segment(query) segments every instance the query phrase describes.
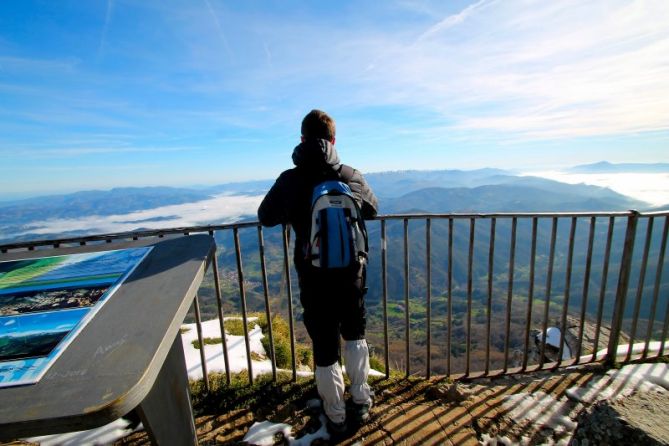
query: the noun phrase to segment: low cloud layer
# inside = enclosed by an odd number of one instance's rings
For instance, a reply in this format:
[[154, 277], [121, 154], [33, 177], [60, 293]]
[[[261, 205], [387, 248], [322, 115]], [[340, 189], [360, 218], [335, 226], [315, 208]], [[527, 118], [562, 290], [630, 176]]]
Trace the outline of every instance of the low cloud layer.
[[193, 226], [207, 224], [223, 224], [238, 221], [241, 217], [250, 215], [255, 216], [263, 195], [249, 196], [238, 196], [220, 195], [207, 200], [183, 204], [166, 206], [124, 214], [105, 216], [94, 215], [73, 219], [55, 219], [38, 222], [32, 222], [29, 229], [13, 235], [18, 236], [28, 234], [35, 234], [40, 235], [66, 233], [76, 231], [85, 231], [89, 233], [109, 233], [135, 230], [139, 228], [156, 229]]

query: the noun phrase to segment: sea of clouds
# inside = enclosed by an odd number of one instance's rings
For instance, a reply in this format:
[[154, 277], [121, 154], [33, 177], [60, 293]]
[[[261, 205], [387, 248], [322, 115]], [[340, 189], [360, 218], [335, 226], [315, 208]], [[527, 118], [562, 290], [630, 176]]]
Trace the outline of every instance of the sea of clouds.
[[[258, 207], [264, 195], [234, 195], [222, 194], [205, 200], [189, 203], [165, 206], [123, 214], [103, 216], [93, 215], [70, 219], [58, 218], [32, 222], [25, 225], [23, 230], [10, 234], [0, 234], [6, 237], [14, 237], [28, 234], [39, 235], [50, 235], [84, 231], [90, 234], [112, 233], [142, 229], [159, 229], [214, 224], [224, 224], [236, 222], [245, 217], [255, 218]], [[616, 192], [647, 203], [651, 207], [669, 204], [669, 173], [607, 173], [577, 174], [555, 170], [545, 171], [524, 172], [520, 175], [531, 175], [571, 184], [586, 184], [609, 188]]]
[[154, 229], [194, 226], [208, 224], [224, 224], [238, 221], [244, 217], [256, 215], [258, 207], [263, 197], [262, 195], [218, 195], [208, 199], [190, 203], [165, 206], [123, 214], [102, 216], [98, 215], [93, 215], [70, 219], [57, 218], [30, 223], [22, 232], [11, 234], [17, 236], [28, 234], [42, 235], [63, 233], [77, 231], [85, 231], [89, 233], [111, 233], [135, 230], [139, 228]]
[[646, 202], [652, 207], [665, 205], [669, 204], [669, 173], [596, 173], [578, 174], [561, 171], [554, 170], [550, 171], [528, 172], [521, 174], [535, 176], [570, 184], [584, 184], [605, 187], [623, 195]]

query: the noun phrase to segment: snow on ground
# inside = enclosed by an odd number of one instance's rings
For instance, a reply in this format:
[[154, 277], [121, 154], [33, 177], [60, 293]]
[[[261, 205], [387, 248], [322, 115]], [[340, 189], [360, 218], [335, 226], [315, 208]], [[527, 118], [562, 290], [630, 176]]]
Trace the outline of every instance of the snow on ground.
[[[127, 435], [131, 434], [134, 430], [128, 427], [130, 422], [123, 419], [119, 419], [104, 426], [90, 430], [36, 437], [26, 439], [27, 442], [40, 444], [42, 446], [80, 446], [109, 444]], [[139, 430], [143, 429], [141, 423], [135, 430]]]
[[[203, 375], [202, 370], [200, 351], [193, 346], [193, 342], [198, 339], [196, 324], [182, 324], [182, 339], [189, 379], [202, 379]], [[246, 345], [244, 336], [225, 334], [231, 373], [238, 373], [247, 369]], [[225, 364], [222, 343], [204, 345], [204, 350], [208, 372], [225, 372]], [[266, 359], [266, 354], [261, 342], [263, 336], [260, 326], [256, 324], [253, 329], [249, 331], [249, 346], [251, 351]], [[202, 322], [202, 338], [221, 338], [219, 318], [208, 321]], [[254, 377], [266, 373], [271, 373], [272, 365], [269, 359], [252, 360], [252, 368]], [[248, 318], [249, 323], [253, 323], [258, 318]], [[226, 318], [224, 320], [238, 319], [242, 318]]]
[[[37, 437], [26, 440], [44, 445], [93, 445], [110, 443], [132, 433], [127, 420], [120, 419], [99, 428], [85, 431]], [[291, 425], [277, 425], [267, 422], [254, 424], [254, 435], [261, 440], [266, 437], [270, 439], [278, 432], [284, 432], [285, 438], [289, 439], [291, 446], [297, 446], [308, 445], [317, 438], [329, 439], [325, 426], [325, 420], [321, 419], [322, 429], [299, 439], [294, 439], [290, 434]], [[182, 341], [184, 349], [185, 359], [189, 378], [194, 380], [203, 378], [200, 351], [193, 346], [193, 341], [198, 339], [196, 324], [182, 324]], [[247, 369], [246, 346], [244, 336], [225, 334], [231, 373], [238, 373]], [[205, 345], [204, 349], [208, 372], [225, 372], [225, 364], [222, 343]], [[264, 335], [259, 325], [255, 324], [254, 328], [249, 331], [249, 350], [263, 358], [267, 356], [261, 341]], [[208, 321], [202, 322], [202, 338], [221, 338], [219, 318]], [[261, 360], [252, 360], [253, 377], [273, 371], [270, 359]], [[298, 374], [304, 376], [312, 375], [311, 371], [298, 370]], [[383, 376], [381, 372], [370, 370], [370, 375]], [[258, 318], [249, 317], [248, 322], [253, 323]], [[223, 320], [240, 319], [242, 318], [229, 317]], [[273, 440], [268, 443], [251, 443], [254, 444], [273, 444]]]
[[270, 446], [276, 443], [276, 434], [281, 433], [290, 446], [309, 446], [314, 440], [318, 439], [329, 440], [330, 436], [327, 431], [325, 415], [320, 415], [321, 428], [313, 433], [307, 434], [296, 440], [291, 434], [292, 426], [282, 423], [273, 423], [268, 421], [258, 422], [254, 423], [245, 436], [243, 441], [254, 446]]

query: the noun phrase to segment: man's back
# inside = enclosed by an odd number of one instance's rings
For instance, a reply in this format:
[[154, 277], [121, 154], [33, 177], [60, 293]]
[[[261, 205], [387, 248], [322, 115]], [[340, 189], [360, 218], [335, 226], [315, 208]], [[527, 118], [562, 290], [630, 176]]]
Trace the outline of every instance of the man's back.
[[[341, 166], [335, 147], [329, 141], [322, 139], [309, 139], [300, 144], [295, 148], [292, 158], [296, 167], [283, 172], [272, 187], [259, 207], [258, 216], [261, 223], [266, 226], [273, 226], [279, 224], [291, 224], [295, 231], [298, 244], [306, 242], [309, 231], [312, 193], [315, 186], [328, 179], [341, 179], [339, 174]], [[376, 215], [378, 203], [376, 198], [363, 177], [358, 171], [354, 170], [350, 180], [346, 182], [350, 187], [364, 218], [371, 218]]]
[[[263, 225], [291, 224], [296, 233], [295, 254], [295, 265], [298, 275], [304, 323], [312, 340], [314, 356], [316, 382], [331, 433], [340, 433], [346, 430], [346, 411], [343, 374], [339, 363], [341, 350], [344, 356], [350, 381], [351, 404], [355, 405], [354, 418], [363, 422], [372, 403], [370, 388], [367, 383], [369, 368], [369, 350], [365, 339], [366, 317], [364, 298], [366, 290], [366, 259], [355, 255], [355, 260], [343, 268], [321, 268], [311, 263], [312, 252], [308, 248], [312, 218], [311, 214], [312, 196], [315, 187], [326, 180], [338, 180], [347, 183], [364, 219], [377, 215], [377, 200], [361, 174], [357, 170], [346, 168], [342, 179], [342, 166], [334, 146], [335, 138], [335, 123], [327, 114], [313, 109], [302, 121], [302, 142], [294, 150], [292, 157], [295, 167], [282, 173], [265, 197], [258, 210], [258, 218]], [[345, 347], [340, 349], [340, 337], [345, 339]]]

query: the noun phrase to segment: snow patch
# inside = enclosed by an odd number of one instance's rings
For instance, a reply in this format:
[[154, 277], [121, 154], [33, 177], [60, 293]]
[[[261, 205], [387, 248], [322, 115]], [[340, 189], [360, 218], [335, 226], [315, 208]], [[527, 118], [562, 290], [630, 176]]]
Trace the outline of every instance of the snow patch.
[[[195, 323], [182, 325], [182, 340], [189, 379], [203, 379], [201, 360], [201, 351], [193, 346], [193, 341], [198, 340], [197, 328]], [[243, 336], [230, 335], [226, 333], [225, 338], [227, 347], [231, 373], [238, 373], [248, 368], [245, 340]], [[267, 357], [261, 341], [263, 336], [260, 326], [256, 324], [249, 332], [249, 343], [250, 351], [266, 359], [262, 360], [252, 360], [253, 377], [272, 372], [271, 362]], [[208, 372], [225, 372], [225, 360], [222, 343], [204, 345], [204, 351]], [[221, 338], [221, 333], [219, 319], [202, 322], [202, 338]], [[237, 317], [230, 317], [223, 320], [242, 320]], [[258, 318], [249, 317], [248, 322], [253, 323]]]
[[32, 443], [37, 443], [43, 446], [81, 446], [106, 444], [110, 444], [119, 439], [143, 428], [141, 424], [135, 429], [129, 429], [130, 421], [123, 419], [119, 419], [111, 423], [101, 427], [84, 431], [73, 432], [64, 434], [58, 434], [28, 438], [26, 441]]
[[315, 432], [306, 435], [296, 440], [291, 434], [291, 426], [283, 423], [273, 423], [268, 421], [258, 422], [254, 423], [245, 436], [243, 441], [251, 445], [258, 446], [270, 446], [276, 443], [276, 433], [281, 433], [290, 446], [308, 446], [317, 439], [329, 440], [330, 436], [327, 432], [325, 415], [320, 415], [319, 419], [321, 423], [320, 429]]

